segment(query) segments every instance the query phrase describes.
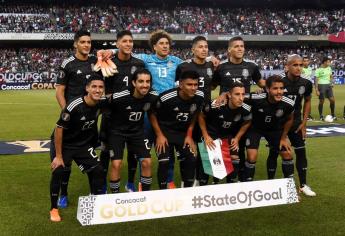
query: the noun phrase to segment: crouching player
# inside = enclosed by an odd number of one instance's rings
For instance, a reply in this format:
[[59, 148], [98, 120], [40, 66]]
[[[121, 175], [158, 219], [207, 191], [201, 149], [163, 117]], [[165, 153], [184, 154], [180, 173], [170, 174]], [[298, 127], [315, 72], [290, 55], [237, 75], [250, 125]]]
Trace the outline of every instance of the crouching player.
[[[205, 143], [211, 150], [215, 148], [214, 140], [219, 138], [228, 140], [230, 148], [230, 153], [234, 170], [232, 173], [227, 176], [227, 183], [235, 182], [239, 168], [239, 162], [240, 162], [238, 153], [239, 145], [239, 141], [248, 129], [250, 126], [252, 117], [251, 110], [251, 106], [243, 102], [245, 95], [245, 89], [243, 84], [239, 82], [235, 82], [226, 94], [227, 96], [226, 102], [218, 106], [215, 101], [205, 105], [203, 111], [199, 116], [199, 123]], [[206, 185], [208, 181], [208, 176], [205, 173], [200, 180], [200, 185]]]
[[249, 181], [253, 180], [255, 172], [255, 165], [258, 155], [258, 149], [261, 137], [265, 137], [271, 149], [280, 154], [283, 158], [282, 167], [283, 173], [285, 178], [293, 176], [294, 166], [291, 151], [291, 147], [287, 137], [288, 132], [293, 124], [294, 101], [287, 97], [283, 96], [284, 92], [284, 83], [280, 76], [274, 75], [266, 80], [266, 93], [259, 94], [251, 94], [251, 98], [247, 101], [252, 107], [252, 113], [253, 115], [251, 128], [247, 132], [246, 144], [247, 152], [247, 159], [245, 163], [245, 181]]
[[179, 81], [179, 87], [165, 91], [160, 95], [156, 105], [155, 114], [151, 115], [150, 120], [155, 133], [157, 137], [155, 142], [158, 159], [158, 181], [160, 189], [167, 189], [167, 182], [170, 157], [173, 158], [170, 153], [174, 153], [174, 149], [176, 149], [176, 155], [180, 163], [180, 169], [182, 181], [184, 182], [184, 187], [191, 187], [194, 183], [196, 160], [196, 146], [192, 138], [192, 133], [196, 119], [202, 107], [204, 97], [203, 92], [198, 90], [198, 84], [199, 74], [194, 71], [184, 71], [181, 75]]
[[[108, 99], [111, 112], [110, 114], [108, 127], [109, 129], [108, 133], [109, 133], [107, 142], [111, 160], [110, 183], [110, 189], [112, 193], [118, 193], [120, 190], [120, 186], [121, 168], [125, 145], [127, 144], [128, 151], [138, 156], [143, 157], [141, 160], [141, 168], [140, 185], [143, 191], [149, 190], [152, 182], [151, 169], [151, 160], [150, 151], [151, 147], [148, 140], [144, 134], [144, 116], [146, 111], [150, 114], [152, 108], [156, 103], [158, 95], [155, 91], [150, 91], [152, 79], [151, 73], [145, 69], [138, 69], [133, 75], [132, 81], [133, 89], [111, 94], [113, 95]], [[134, 158], [131, 154], [128, 158]]]
[[61, 219], [57, 206], [58, 197], [60, 190], [60, 186], [65, 168], [71, 168], [72, 160], [74, 160], [82, 172], [89, 174], [90, 182], [91, 194], [101, 194], [103, 185], [102, 168], [94, 149], [95, 141], [98, 137], [97, 126], [98, 115], [100, 114], [100, 101], [104, 91], [104, 83], [103, 78], [94, 73], [87, 83], [86, 87], [87, 95], [82, 97], [78, 97], [69, 102], [62, 111], [52, 136], [50, 153], [52, 162], [51, 163], [52, 175], [50, 185], [50, 193], [51, 203], [50, 220], [58, 223]]

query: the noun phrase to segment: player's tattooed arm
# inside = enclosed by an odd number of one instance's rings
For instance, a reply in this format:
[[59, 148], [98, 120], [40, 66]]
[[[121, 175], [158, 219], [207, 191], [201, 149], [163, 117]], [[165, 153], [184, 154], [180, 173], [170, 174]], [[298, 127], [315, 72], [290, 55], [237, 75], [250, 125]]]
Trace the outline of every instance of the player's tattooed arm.
[[62, 146], [63, 132], [63, 128], [57, 126], [55, 129], [54, 136], [54, 140], [56, 155], [53, 160], [51, 164], [51, 167], [52, 171], [53, 171], [60, 166], [64, 167], [64, 164], [62, 154]]
[[238, 150], [239, 148], [239, 141], [242, 137], [247, 131], [248, 129], [251, 125], [251, 121], [245, 121], [242, 125], [240, 129], [234, 138], [231, 140], [230, 147], [231, 150]]
[[288, 153], [291, 153], [292, 150], [291, 145], [288, 139], [288, 137], [287, 135], [293, 124], [293, 111], [288, 118], [288, 119], [285, 123], [283, 128], [283, 132], [280, 141], [280, 145], [279, 147], [281, 151], [283, 147], [284, 148], [285, 148]]
[[156, 142], [155, 144], [157, 153], [161, 153], [165, 152], [165, 149], [168, 145], [168, 141], [167, 139], [160, 128], [156, 115], [154, 113], [150, 113], [149, 116], [150, 121], [153, 129], [156, 135]]
[[198, 117], [198, 121], [200, 128], [201, 129], [204, 141], [207, 147], [212, 150], [216, 147], [214, 143], [214, 141], [210, 135], [209, 135], [207, 131], [205, 118], [205, 114], [203, 112], [201, 113], [200, 113]]

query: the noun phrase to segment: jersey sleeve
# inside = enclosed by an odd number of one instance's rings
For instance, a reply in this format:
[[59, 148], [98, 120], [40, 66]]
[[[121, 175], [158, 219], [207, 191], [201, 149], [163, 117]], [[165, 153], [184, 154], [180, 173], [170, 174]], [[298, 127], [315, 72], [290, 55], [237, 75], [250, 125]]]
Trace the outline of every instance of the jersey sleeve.
[[140, 53], [136, 54], [138, 53], [133, 53], [132, 56], [143, 61], [145, 62], [143, 63], [146, 63], [148, 59], [148, 55], [144, 53]]
[[66, 109], [68, 108], [64, 108], [61, 113], [59, 119], [56, 124], [58, 128], [59, 127], [60, 127], [64, 129], [68, 129], [70, 127], [71, 121], [71, 117], [74, 110], [70, 111]]
[[253, 81], [257, 84], [262, 77], [258, 66], [256, 65], [255, 64], [253, 73], [252, 77]]
[[176, 68], [175, 81], [176, 82], [178, 82], [180, 78], [182, 72], [181, 65], [181, 64]]
[[59, 67], [59, 71], [57, 79], [57, 84], [62, 85], [66, 85], [68, 83], [69, 77], [68, 70], [67, 72], [66, 66], [63, 66], [63, 64]]
[[220, 71], [218, 67], [214, 72], [214, 73], [211, 84], [213, 85], [211, 86], [218, 87], [216, 86], [220, 85], [221, 78], [220, 73]]
[[312, 82], [308, 80], [307, 84], [306, 85], [304, 97], [306, 98], [310, 96], [311, 96], [313, 87]]

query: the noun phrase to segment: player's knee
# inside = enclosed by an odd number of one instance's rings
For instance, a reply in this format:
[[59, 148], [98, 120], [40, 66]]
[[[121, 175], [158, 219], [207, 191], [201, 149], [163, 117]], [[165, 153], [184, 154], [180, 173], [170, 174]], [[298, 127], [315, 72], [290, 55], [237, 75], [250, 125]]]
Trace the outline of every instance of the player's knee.
[[111, 165], [113, 170], [117, 171], [121, 169], [122, 165], [122, 161], [120, 160], [113, 160]]
[[152, 161], [151, 163], [151, 158], [143, 158], [141, 162], [141, 165], [143, 169], [150, 169], [151, 167]]

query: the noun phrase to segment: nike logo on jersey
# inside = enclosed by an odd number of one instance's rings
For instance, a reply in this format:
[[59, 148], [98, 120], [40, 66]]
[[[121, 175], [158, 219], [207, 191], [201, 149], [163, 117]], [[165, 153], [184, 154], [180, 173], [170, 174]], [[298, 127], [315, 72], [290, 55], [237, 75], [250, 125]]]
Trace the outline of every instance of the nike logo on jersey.
[[286, 88], [282, 91], [284, 92], [288, 92], [288, 90]]
[[78, 69], [77, 74], [81, 74], [83, 73], [79, 70]]

